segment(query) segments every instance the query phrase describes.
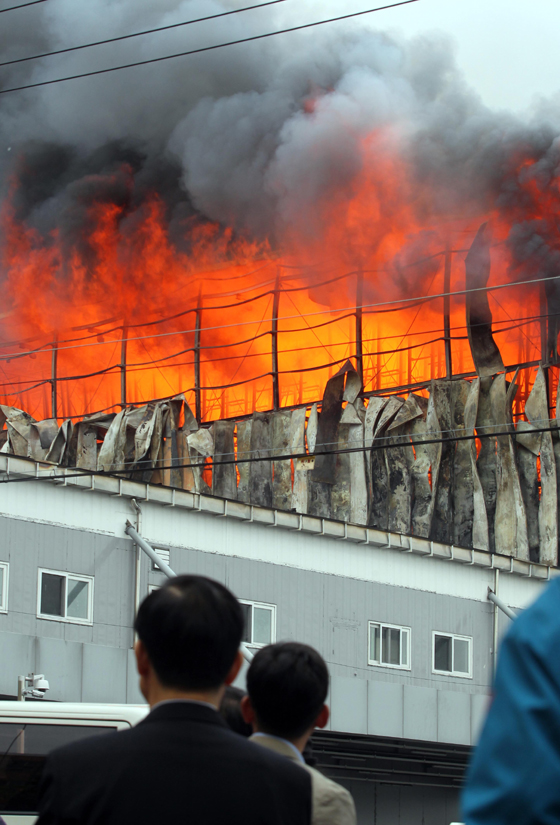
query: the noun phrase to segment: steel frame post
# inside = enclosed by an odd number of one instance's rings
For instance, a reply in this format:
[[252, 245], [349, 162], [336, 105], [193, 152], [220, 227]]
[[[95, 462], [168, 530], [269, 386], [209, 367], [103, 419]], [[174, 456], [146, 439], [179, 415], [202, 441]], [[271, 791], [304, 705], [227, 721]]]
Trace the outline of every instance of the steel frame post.
[[272, 371], [273, 393], [273, 408], [275, 411], [280, 409], [280, 399], [278, 355], [278, 321], [280, 294], [280, 268], [277, 269], [276, 279], [274, 291], [271, 332]]
[[362, 384], [362, 390], [364, 381], [363, 358], [363, 271], [360, 269], [357, 273], [356, 298], [355, 325], [355, 334], [356, 348], [355, 352], [356, 364], [356, 368]]
[[202, 421], [201, 398], [200, 357], [201, 335], [201, 321], [202, 311], [201, 294], [199, 293], [198, 303], [195, 318], [195, 331], [194, 354], [194, 379], [195, 401], [195, 415], [198, 425]]
[[128, 330], [127, 326], [123, 324], [122, 330], [121, 351], [120, 371], [121, 383], [121, 401], [120, 405], [122, 409], [126, 409], [127, 403], [127, 346]]
[[450, 245], [449, 240], [446, 241], [445, 255], [444, 278], [444, 302], [443, 307], [445, 360], [446, 368], [446, 377], [449, 381], [453, 376], [452, 366], [451, 337], [450, 330], [450, 294], [451, 288], [452, 252]]
[[57, 419], [57, 409], [58, 405], [57, 400], [57, 371], [58, 349], [58, 339], [56, 334], [52, 346], [51, 371], [51, 416], [53, 419]]

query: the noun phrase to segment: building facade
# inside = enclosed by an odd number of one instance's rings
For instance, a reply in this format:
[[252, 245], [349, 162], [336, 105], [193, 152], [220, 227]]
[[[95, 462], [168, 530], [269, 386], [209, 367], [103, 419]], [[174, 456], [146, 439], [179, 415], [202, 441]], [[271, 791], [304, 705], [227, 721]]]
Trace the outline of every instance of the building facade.
[[165, 577], [124, 532], [128, 520], [176, 571], [208, 575], [227, 585], [245, 604], [249, 649], [276, 640], [300, 640], [317, 648], [327, 661], [331, 675], [329, 725], [314, 743], [320, 766], [349, 787], [356, 798], [360, 823], [447, 824], [458, 817], [458, 789], [469, 748], [476, 740], [488, 700], [498, 640], [510, 621], [487, 599], [489, 587], [512, 609], [522, 609], [538, 596], [554, 569], [501, 555], [457, 547], [320, 518], [96, 474], [83, 474], [0, 454], [0, 530], [0, 694], [15, 696], [19, 674], [43, 672], [50, 683], [49, 700], [140, 703], [133, 653], [133, 618], [140, 600]]

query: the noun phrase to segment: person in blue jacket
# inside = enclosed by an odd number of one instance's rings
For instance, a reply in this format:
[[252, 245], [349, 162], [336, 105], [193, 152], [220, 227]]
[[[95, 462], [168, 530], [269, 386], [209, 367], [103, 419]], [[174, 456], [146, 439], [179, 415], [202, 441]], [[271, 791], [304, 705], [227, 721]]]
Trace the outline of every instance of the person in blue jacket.
[[560, 825], [560, 577], [550, 583], [539, 599], [514, 621], [500, 648], [492, 703], [478, 744], [470, 764], [462, 800], [464, 823], [471, 825]]

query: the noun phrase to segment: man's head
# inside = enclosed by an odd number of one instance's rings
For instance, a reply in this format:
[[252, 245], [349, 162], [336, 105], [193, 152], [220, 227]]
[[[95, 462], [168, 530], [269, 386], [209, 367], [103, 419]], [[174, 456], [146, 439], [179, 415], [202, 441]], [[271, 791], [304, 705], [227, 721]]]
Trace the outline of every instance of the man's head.
[[248, 698], [242, 702], [246, 720], [252, 722], [256, 730], [284, 738], [302, 747], [314, 728], [324, 726], [328, 720], [328, 709], [325, 704], [329, 683], [329, 676], [326, 663], [316, 650], [309, 646], [292, 641], [268, 646], [258, 652], [251, 663], [247, 675]]
[[236, 676], [241, 660], [239, 648], [243, 632], [243, 615], [240, 605], [227, 588], [215, 581], [201, 576], [183, 575], [170, 580], [162, 587], [152, 592], [141, 604], [135, 622], [135, 629], [139, 639], [136, 648], [141, 690], [151, 705], [165, 697], [185, 695], [204, 695], [215, 694]]

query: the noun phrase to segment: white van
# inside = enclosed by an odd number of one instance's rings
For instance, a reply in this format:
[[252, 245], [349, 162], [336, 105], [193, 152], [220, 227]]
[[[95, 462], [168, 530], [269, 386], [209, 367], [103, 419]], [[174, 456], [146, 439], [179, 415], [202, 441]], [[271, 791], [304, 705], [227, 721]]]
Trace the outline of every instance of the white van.
[[47, 754], [55, 748], [87, 737], [129, 728], [141, 721], [148, 714], [148, 705], [118, 705], [63, 703], [39, 701], [0, 701], [0, 814], [8, 825], [32, 825], [37, 819], [37, 799], [39, 783]]

